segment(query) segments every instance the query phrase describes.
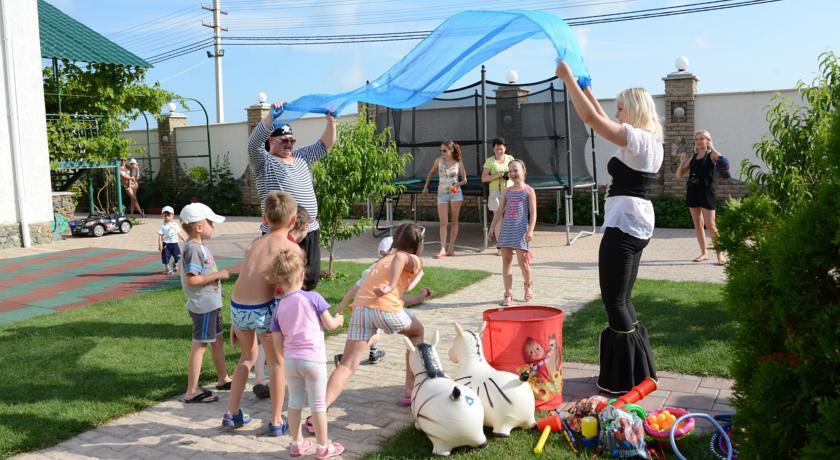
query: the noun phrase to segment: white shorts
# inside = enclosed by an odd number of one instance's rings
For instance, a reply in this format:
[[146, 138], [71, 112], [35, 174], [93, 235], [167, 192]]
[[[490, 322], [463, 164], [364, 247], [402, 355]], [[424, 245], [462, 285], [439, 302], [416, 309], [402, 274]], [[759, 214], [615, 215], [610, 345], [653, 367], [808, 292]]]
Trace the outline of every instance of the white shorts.
[[490, 211], [495, 213], [498, 209], [500, 204], [501, 191], [489, 191], [487, 206]]

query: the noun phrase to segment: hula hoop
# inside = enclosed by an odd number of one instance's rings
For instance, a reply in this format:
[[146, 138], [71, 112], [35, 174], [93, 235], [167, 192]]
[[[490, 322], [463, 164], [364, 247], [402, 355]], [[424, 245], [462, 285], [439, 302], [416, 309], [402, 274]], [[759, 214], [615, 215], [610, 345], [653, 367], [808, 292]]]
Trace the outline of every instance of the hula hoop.
[[679, 460], [687, 460], [685, 456], [684, 457], [676, 445], [675, 434], [675, 429], [679, 424], [682, 421], [687, 418], [702, 418], [711, 422], [721, 435], [726, 443], [727, 453], [726, 460], [732, 460], [733, 456], [733, 448], [730, 437], [717, 421], [709, 415], [704, 413], [687, 413], [677, 418], [669, 431], [669, 439], [672, 450]]

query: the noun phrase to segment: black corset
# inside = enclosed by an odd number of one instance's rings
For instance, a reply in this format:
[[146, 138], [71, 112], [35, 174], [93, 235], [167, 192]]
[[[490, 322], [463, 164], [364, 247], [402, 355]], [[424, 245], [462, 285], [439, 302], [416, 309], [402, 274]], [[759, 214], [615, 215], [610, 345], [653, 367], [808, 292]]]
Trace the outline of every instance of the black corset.
[[608, 172], [612, 177], [612, 182], [608, 190], [608, 196], [630, 196], [650, 200], [651, 196], [651, 191], [657, 179], [657, 174], [638, 171], [629, 167], [616, 157], [612, 157], [609, 161], [607, 166]]

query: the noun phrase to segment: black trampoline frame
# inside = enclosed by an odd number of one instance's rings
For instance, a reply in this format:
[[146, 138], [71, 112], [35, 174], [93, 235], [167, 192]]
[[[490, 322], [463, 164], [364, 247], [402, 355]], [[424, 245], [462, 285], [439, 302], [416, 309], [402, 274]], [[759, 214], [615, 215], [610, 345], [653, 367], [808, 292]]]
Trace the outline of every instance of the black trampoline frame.
[[[540, 81], [521, 84], [510, 84], [486, 80], [486, 67], [482, 64], [480, 81], [462, 87], [446, 90], [443, 94], [452, 93], [479, 86], [481, 90], [476, 89], [472, 95], [453, 98], [438, 97], [433, 99], [439, 101], [452, 101], [473, 99], [475, 112], [475, 139], [454, 140], [460, 145], [476, 145], [477, 174], [472, 176], [473, 180], [478, 176], [479, 183], [484, 162], [488, 157], [487, 114], [487, 99], [497, 100], [497, 97], [487, 96], [487, 83], [502, 87], [534, 86], [540, 84], [549, 83], [549, 87], [528, 95], [531, 96], [548, 91], [550, 95], [550, 102], [552, 117], [552, 134], [548, 136], [540, 136], [535, 139], [551, 139], [554, 143], [554, 149], [558, 150], [560, 140], [565, 141], [566, 167], [565, 184], [560, 176], [555, 176], [558, 185], [532, 187], [536, 190], [555, 190], [556, 194], [555, 210], [557, 217], [554, 225], [560, 226], [560, 202], [564, 201], [565, 211], [565, 229], [567, 245], [572, 245], [578, 238], [594, 235], [597, 231], [597, 216], [600, 212], [597, 179], [597, 169], [594, 131], [590, 128], [588, 137], [591, 146], [592, 166], [592, 178], [576, 183], [572, 170], [572, 160], [570, 108], [565, 86], [555, 89], [554, 81], [558, 77], [553, 77]], [[393, 212], [403, 194], [408, 193], [411, 197], [411, 209], [414, 221], [417, 222], [417, 189], [407, 189], [402, 192], [382, 197], [380, 209], [373, 228], [373, 236], [378, 237], [391, 232], [393, 228]], [[573, 213], [573, 198], [575, 189], [589, 189], [592, 202], [591, 212], [592, 222], [592, 230], [583, 230], [573, 233], [571, 228], [574, 224]], [[475, 193], [474, 187], [470, 189], [462, 188], [463, 196], [480, 196], [478, 202], [484, 237], [484, 243], [482, 249], [460, 245], [455, 246], [479, 252], [488, 248], [488, 218], [487, 211], [488, 187], [481, 182], [480, 193]], [[412, 107], [411, 143], [401, 143], [397, 135], [397, 148], [413, 148], [439, 145], [442, 140], [417, 143], [416, 138], [416, 107]], [[557, 126], [556, 93], [563, 93], [563, 108], [565, 116], [563, 135], [558, 134]], [[390, 107], [386, 107], [385, 128], [390, 128], [391, 124], [392, 111]], [[372, 203], [368, 202], [368, 217], [373, 218]], [[385, 226], [381, 225], [383, 217], [386, 221]], [[427, 241], [427, 245], [439, 241]], [[479, 105], [481, 109], [479, 118]]]

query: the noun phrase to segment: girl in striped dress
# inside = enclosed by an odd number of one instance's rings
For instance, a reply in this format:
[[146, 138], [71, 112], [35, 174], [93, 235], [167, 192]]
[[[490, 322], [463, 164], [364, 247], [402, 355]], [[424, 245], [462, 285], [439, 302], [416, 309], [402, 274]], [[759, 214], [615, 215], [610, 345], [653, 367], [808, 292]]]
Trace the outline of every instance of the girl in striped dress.
[[525, 183], [526, 168], [522, 160], [514, 160], [509, 163], [509, 176], [514, 185], [507, 188], [500, 200], [499, 209], [495, 214], [488, 233], [489, 240], [497, 236], [497, 248], [501, 249], [503, 268], [504, 295], [501, 305], [506, 306], [510, 304], [513, 298], [512, 291], [512, 262], [514, 250], [524, 279], [524, 300], [530, 300], [533, 296], [531, 274], [531, 259], [529, 244], [533, 238], [536, 221], [536, 196], [534, 190]]

